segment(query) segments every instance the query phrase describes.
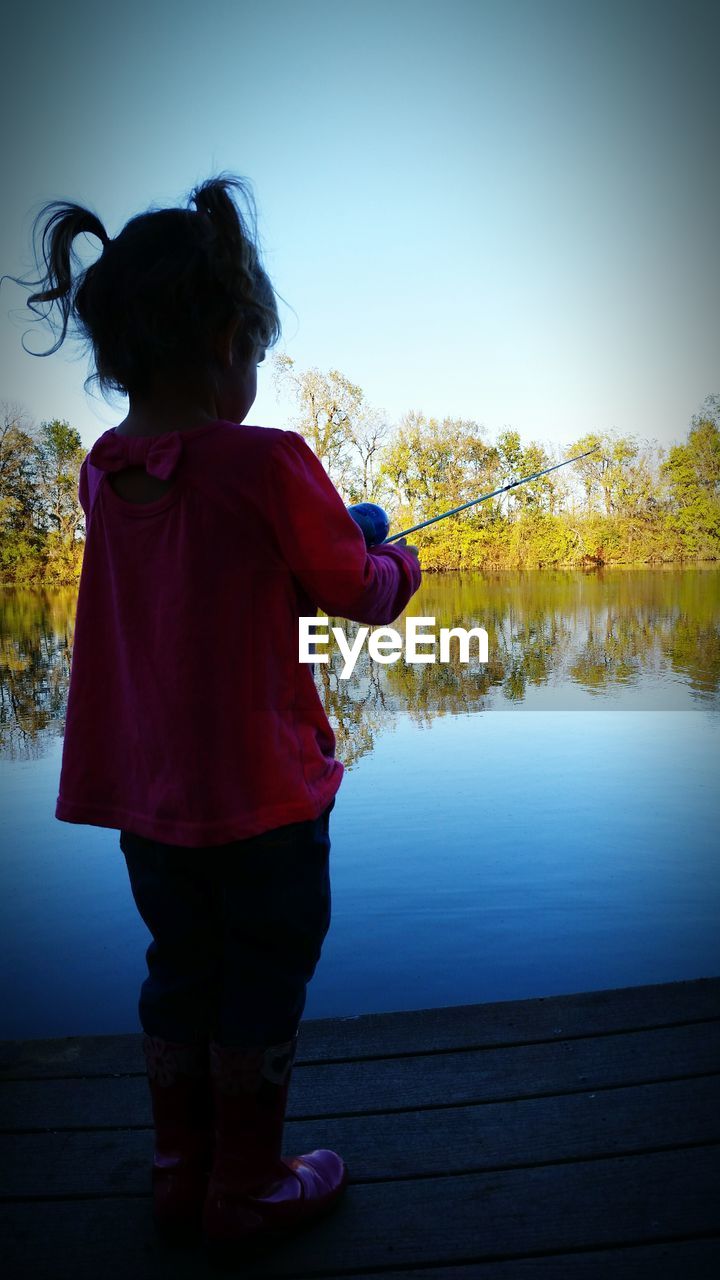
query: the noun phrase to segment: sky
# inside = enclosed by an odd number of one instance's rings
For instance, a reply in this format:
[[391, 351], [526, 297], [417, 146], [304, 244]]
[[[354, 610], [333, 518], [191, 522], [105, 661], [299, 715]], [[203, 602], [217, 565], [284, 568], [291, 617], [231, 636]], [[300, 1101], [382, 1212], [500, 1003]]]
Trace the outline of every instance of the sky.
[[[589, 431], [613, 431], [666, 445], [683, 439], [705, 396], [720, 391], [719, 104], [716, 58], [720, 28], [720, 5], [692, 0], [335, 0], [191, 0], [127, 0], [120, 6], [42, 0], [7, 13], [2, 83], [3, 215], [0, 233], [0, 274], [30, 271], [32, 217], [47, 200], [69, 200], [93, 208], [113, 237], [133, 215], [151, 206], [184, 204], [193, 185], [223, 170], [252, 181], [265, 266], [281, 298], [282, 337], [278, 349], [304, 368], [337, 369], [362, 387], [368, 402], [394, 424], [409, 410], [476, 421], [493, 440], [504, 427], [560, 450]], [[85, 447], [126, 415], [127, 401], [84, 392], [88, 361], [70, 346], [43, 360], [24, 353], [21, 342], [40, 352], [53, 343], [47, 329], [28, 325], [27, 292], [6, 280], [0, 289], [0, 399], [20, 406], [36, 421], [63, 417], [79, 430]], [[247, 420], [271, 427], [291, 427], [295, 406], [277, 396], [269, 360], [260, 369], [258, 398]], [[76, 241], [86, 263], [100, 253], [97, 240]]]

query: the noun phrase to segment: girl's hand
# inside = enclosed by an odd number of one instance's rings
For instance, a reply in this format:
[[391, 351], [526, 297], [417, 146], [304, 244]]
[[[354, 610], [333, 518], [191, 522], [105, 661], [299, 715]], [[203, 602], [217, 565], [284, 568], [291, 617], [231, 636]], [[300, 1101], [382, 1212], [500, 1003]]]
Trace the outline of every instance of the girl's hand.
[[407, 544], [406, 538], [396, 539], [391, 545], [402, 547], [412, 553], [416, 560], [419, 560], [419, 551], [417, 546]]

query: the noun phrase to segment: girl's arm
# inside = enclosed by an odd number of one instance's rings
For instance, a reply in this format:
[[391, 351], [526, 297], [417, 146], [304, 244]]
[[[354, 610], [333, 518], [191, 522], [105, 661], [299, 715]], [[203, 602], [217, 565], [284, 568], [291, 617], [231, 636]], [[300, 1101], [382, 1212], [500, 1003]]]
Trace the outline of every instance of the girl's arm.
[[392, 622], [405, 607], [421, 583], [421, 569], [413, 553], [391, 544], [367, 549], [363, 533], [347, 511], [344, 503], [317, 457], [298, 433], [283, 431], [270, 453], [268, 483], [267, 508], [282, 556], [305, 590], [325, 614], [372, 625]]

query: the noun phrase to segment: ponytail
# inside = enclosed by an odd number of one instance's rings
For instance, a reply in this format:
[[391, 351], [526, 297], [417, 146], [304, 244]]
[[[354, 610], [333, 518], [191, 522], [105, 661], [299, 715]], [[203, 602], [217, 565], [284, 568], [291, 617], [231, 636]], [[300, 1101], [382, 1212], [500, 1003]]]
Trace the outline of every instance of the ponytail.
[[[72, 272], [73, 242], [78, 235], [85, 233], [96, 236], [105, 247], [110, 240], [100, 219], [91, 211], [73, 203], [55, 201], [45, 206], [35, 218], [32, 236], [36, 266], [40, 267], [40, 258], [45, 271], [44, 276], [34, 281], [8, 277], [17, 283], [29, 286], [40, 285], [42, 289], [28, 298], [27, 305], [39, 319], [48, 319], [53, 303], [57, 304], [62, 319], [61, 332], [54, 346], [42, 355], [49, 355], [58, 350], [65, 338], [77, 288]], [[43, 313], [36, 304], [51, 303], [49, 310]]]
[[[230, 177], [219, 177], [207, 181], [194, 188], [189, 199], [188, 206], [193, 205], [198, 213], [208, 218], [216, 228], [219, 237], [242, 257], [253, 257], [256, 234], [256, 213], [254, 201], [251, 193], [238, 179]], [[248, 227], [244, 218], [228, 193], [233, 189], [238, 190], [244, 195], [250, 211], [251, 228]]]
[[[236, 281], [236, 302], [249, 322], [249, 328], [254, 334], [248, 354], [254, 345], [272, 346], [280, 335], [277, 307], [272, 289], [260, 262], [257, 246], [257, 213], [251, 189], [241, 179], [228, 175], [222, 175], [198, 185], [192, 192], [188, 203], [210, 224], [216, 237], [215, 250], [212, 260], [214, 272], [225, 282], [234, 276]], [[231, 196], [230, 191], [237, 191], [244, 199], [249, 215], [247, 221]]]
[[[249, 185], [243, 179], [222, 174], [195, 187], [185, 208], [152, 209], [131, 219], [112, 242], [97, 214], [74, 203], [55, 201], [45, 205], [34, 221], [33, 240], [36, 264], [43, 273], [38, 281], [8, 277], [24, 287], [40, 287], [26, 301], [34, 316], [53, 325], [53, 307], [57, 307], [61, 324], [56, 343], [41, 356], [55, 353], [65, 340], [71, 321], [91, 347], [97, 372], [86, 381], [98, 381], [101, 389], [145, 396], [158, 374], [169, 375], [191, 368], [211, 377], [215, 359], [215, 339], [232, 324], [236, 325], [235, 349], [241, 361], [251, 359], [259, 348], [271, 347], [281, 335], [275, 293], [261, 264], [256, 236], [256, 209]], [[72, 247], [76, 236], [85, 233], [99, 238], [104, 250], [98, 259], [83, 270]], [[235, 192], [244, 198], [249, 214], [246, 220], [233, 198]]]

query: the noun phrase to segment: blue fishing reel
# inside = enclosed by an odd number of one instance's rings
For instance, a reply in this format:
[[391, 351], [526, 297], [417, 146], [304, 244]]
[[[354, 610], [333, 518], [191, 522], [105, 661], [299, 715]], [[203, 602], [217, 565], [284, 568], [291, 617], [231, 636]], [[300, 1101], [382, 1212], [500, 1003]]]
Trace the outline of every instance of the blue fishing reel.
[[386, 513], [379, 505], [368, 502], [362, 502], [351, 506], [347, 508], [349, 514], [358, 525], [363, 533], [367, 548], [383, 543], [389, 532], [389, 521]]

